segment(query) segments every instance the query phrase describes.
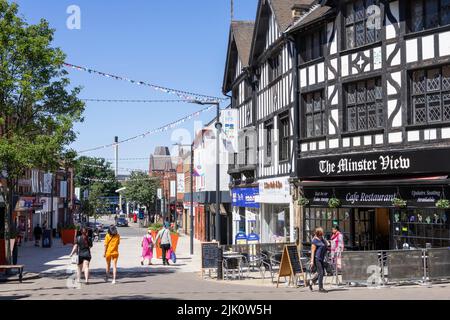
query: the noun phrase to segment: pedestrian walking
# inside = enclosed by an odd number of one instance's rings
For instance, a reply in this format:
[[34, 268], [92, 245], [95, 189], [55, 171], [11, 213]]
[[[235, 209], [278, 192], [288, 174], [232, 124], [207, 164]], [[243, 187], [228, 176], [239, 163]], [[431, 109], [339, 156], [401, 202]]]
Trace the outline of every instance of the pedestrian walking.
[[81, 280], [81, 274], [84, 270], [85, 282], [88, 285], [89, 277], [89, 264], [91, 260], [91, 254], [92, 242], [88, 235], [88, 230], [84, 226], [81, 230], [81, 235], [76, 237], [76, 241], [70, 255], [71, 258], [76, 251], [78, 255], [77, 272], [77, 282], [79, 283]]
[[311, 279], [309, 283], [309, 287], [312, 292], [313, 288], [313, 285], [318, 281], [319, 288], [319, 292], [325, 292], [323, 293], [329, 292], [323, 288], [324, 266], [324, 262], [325, 258], [328, 248], [328, 242], [324, 238], [324, 233], [323, 229], [319, 227], [315, 229], [315, 235], [312, 241], [311, 254], [311, 259], [310, 266], [311, 270], [315, 269], [317, 274], [316, 276]]
[[39, 224], [37, 224], [34, 229], [33, 232], [35, 240], [35, 246], [39, 247], [39, 245], [42, 235], [43, 232], [42, 229]]
[[337, 271], [341, 270], [342, 262], [341, 256], [343, 251], [344, 251], [344, 243], [343, 236], [338, 225], [334, 225], [332, 229], [332, 235], [330, 240], [331, 244], [331, 256], [333, 265], [336, 269], [336, 271]]
[[110, 273], [111, 261], [113, 262], [113, 277], [112, 284], [116, 284], [117, 268], [117, 264], [119, 256], [119, 252], [120, 236], [117, 229], [115, 225], [111, 225], [108, 230], [108, 232], [105, 238], [105, 245], [104, 256], [106, 259], [106, 272], [105, 281], [108, 282], [108, 277]]
[[169, 262], [166, 256], [167, 252], [171, 249], [172, 245], [171, 237], [168, 223], [164, 223], [164, 228], [159, 231], [155, 240], [155, 243], [158, 243], [159, 238], [160, 240], [160, 246], [162, 250], [162, 253], [163, 265], [169, 265]]
[[153, 238], [151, 234], [151, 229], [148, 229], [147, 234], [143, 237], [141, 245], [142, 246], [141, 265], [143, 265], [145, 260], [148, 260], [148, 265], [152, 265], [153, 250], [154, 246], [154, 242]]

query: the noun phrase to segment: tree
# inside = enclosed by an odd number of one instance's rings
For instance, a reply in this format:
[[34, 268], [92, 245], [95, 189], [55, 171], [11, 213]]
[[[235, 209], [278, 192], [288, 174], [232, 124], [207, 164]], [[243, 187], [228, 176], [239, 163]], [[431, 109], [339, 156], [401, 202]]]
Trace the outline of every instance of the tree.
[[99, 216], [104, 215], [108, 210], [109, 205], [108, 201], [104, 197], [103, 184], [96, 182], [91, 186], [88, 198], [82, 201], [82, 209], [84, 213], [93, 218], [97, 220]]
[[143, 172], [136, 171], [132, 172], [129, 180], [125, 184], [126, 189], [125, 192], [125, 196], [128, 201], [134, 202], [142, 206], [146, 206], [147, 210], [153, 206], [156, 196], [159, 185], [159, 180], [156, 178], [152, 178]]
[[116, 196], [115, 190], [119, 189], [121, 186], [119, 182], [116, 179], [114, 171], [111, 167], [111, 163], [104, 160], [106, 159], [82, 156], [75, 160], [75, 166], [75, 179], [74, 177], [75, 186], [79, 187], [83, 190], [90, 188], [92, 181], [99, 180], [103, 180], [102, 185], [102, 195], [107, 196]]
[[7, 261], [11, 261], [9, 244], [10, 218], [12, 214], [13, 193], [17, 188], [17, 180], [30, 168], [53, 171], [60, 167], [62, 159], [67, 160], [73, 157], [73, 151], [66, 148], [77, 138], [72, 126], [76, 122], [83, 121], [84, 103], [77, 97], [80, 91], [78, 87], [68, 90], [70, 82], [64, 69], [65, 54], [58, 48], [52, 47], [54, 33], [47, 21], [41, 20], [37, 25], [30, 25], [18, 15], [18, 5], [4, 0], [0, 0], [0, 171], [6, 172], [6, 185], [2, 186], [1, 191], [6, 203], [4, 227], [7, 250]]

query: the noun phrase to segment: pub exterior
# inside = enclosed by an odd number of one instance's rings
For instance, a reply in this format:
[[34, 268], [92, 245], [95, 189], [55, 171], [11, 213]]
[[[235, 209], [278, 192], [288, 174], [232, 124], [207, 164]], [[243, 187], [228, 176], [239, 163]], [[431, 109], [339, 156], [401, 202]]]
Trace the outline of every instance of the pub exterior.
[[295, 125], [296, 167], [291, 182], [295, 189], [295, 204], [301, 208], [299, 221], [300, 241], [303, 245], [309, 245], [314, 227], [321, 226], [329, 233], [333, 225], [339, 225], [343, 233], [346, 247], [355, 250], [369, 250], [436, 247], [450, 247], [450, 217], [448, 208], [450, 163], [450, 5], [448, 1], [405, 1], [356, 0], [352, 1], [319, 1], [297, 20], [285, 33], [295, 40], [297, 89], [295, 104]]

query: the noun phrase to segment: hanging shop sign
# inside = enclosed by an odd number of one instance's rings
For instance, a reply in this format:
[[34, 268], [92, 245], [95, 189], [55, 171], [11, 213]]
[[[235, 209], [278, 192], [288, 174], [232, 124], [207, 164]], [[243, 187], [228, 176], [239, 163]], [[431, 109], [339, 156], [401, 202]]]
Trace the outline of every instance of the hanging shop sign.
[[255, 199], [260, 203], [290, 203], [292, 199], [290, 195], [290, 187], [288, 177], [272, 179], [261, 180], [259, 183], [259, 196]]
[[232, 189], [232, 205], [236, 207], [238, 207], [259, 208], [260, 206], [258, 202], [257, 203], [256, 198], [259, 194], [259, 188], [257, 187], [252, 187], [250, 188], [236, 188]]
[[324, 178], [354, 176], [391, 175], [420, 174], [429, 173], [437, 174], [450, 172], [450, 162], [446, 160], [450, 158], [450, 148], [442, 149], [393, 152], [373, 153], [365, 153], [342, 156], [304, 158], [298, 160], [299, 170], [299, 176], [301, 179], [314, 178]]
[[177, 193], [185, 193], [185, 174], [183, 173], [177, 173]]
[[235, 244], [239, 245], [240, 244], [247, 244], [247, 236], [244, 232], [240, 232], [236, 234], [235, 240]]

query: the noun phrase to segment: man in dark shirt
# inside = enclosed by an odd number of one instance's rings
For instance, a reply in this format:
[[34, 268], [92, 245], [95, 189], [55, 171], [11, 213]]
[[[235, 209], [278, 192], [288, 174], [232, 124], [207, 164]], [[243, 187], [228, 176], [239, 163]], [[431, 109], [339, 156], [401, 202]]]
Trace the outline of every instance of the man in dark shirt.
[[39, 241], [40, 243], [41, 237], [43, 232], [42, 229], [39, 224], [37, 224], [33, 231], [33, 232], [35, 239], [35, 246], [39, 246]]

